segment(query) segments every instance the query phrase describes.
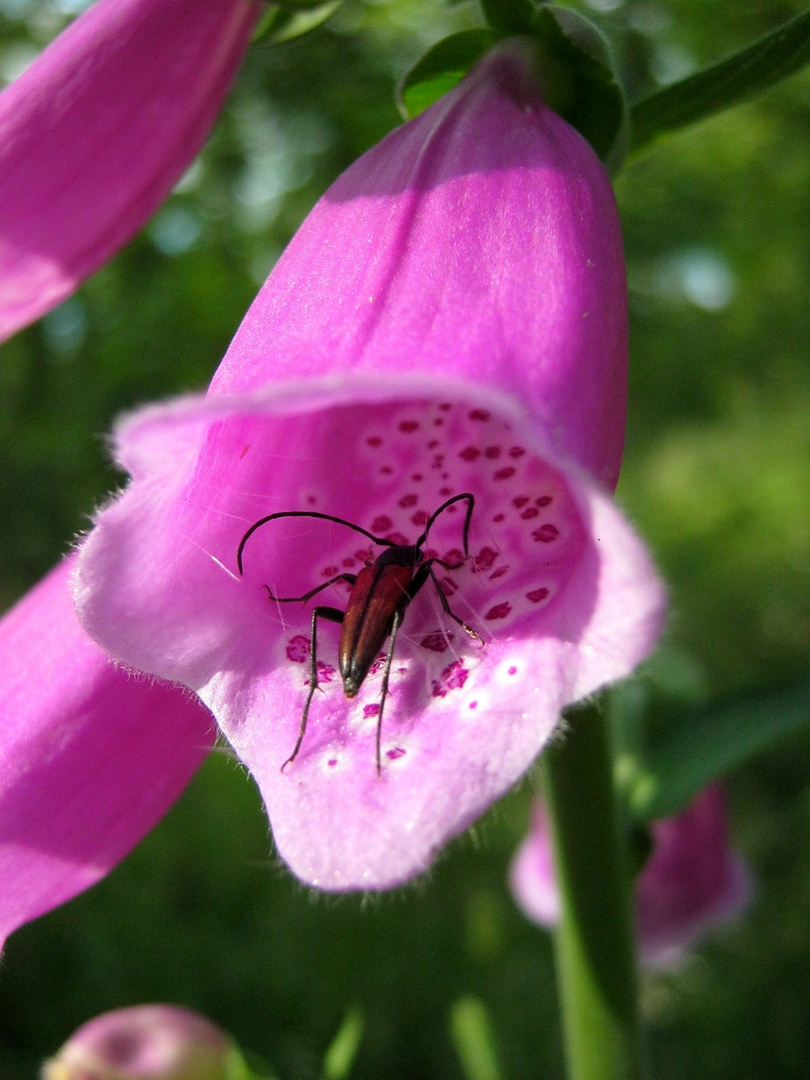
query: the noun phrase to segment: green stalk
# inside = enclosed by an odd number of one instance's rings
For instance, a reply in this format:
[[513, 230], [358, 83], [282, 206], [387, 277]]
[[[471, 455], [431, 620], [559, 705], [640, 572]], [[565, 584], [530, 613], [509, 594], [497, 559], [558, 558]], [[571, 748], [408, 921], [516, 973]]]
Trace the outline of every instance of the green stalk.
[[639, 1073], [636, 966], [626, 856], [618, 824], [612, 776], [612, 761], [606, 719], [592, 706], [569, 715], [567, 732], [545, 754], [544, 794], [551, 822], [556, 872], [561, 902], [561, 917], [555, 940], [558, 979], [569, 1080], [637, 1080]]

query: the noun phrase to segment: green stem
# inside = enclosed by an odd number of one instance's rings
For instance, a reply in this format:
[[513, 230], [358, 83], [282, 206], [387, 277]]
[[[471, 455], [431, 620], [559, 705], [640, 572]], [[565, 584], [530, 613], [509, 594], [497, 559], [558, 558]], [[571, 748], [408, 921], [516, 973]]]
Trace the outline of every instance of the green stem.
[[612, 777], [612, 763], [606, 719], [590, 706], [571, 713], [566, 734], [545, 753], [545, 796], [550, 818], [555, 851], [555, 865], [561, 901], [561, 917], [556, 936], [557, 969], [569, 1080], [635, 1080], [639, 1075], [637, 1024], [637, 992], [634, 944], [624, 846], [619, 832]]

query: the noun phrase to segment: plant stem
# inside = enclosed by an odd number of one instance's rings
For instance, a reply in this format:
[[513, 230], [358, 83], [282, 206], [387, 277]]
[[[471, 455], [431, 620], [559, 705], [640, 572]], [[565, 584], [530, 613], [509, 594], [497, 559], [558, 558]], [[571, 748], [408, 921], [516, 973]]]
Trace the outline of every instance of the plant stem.
[[606, 720], [595, 707], [585, 707], [569, 715], [567, 732], [545, 755], [545, 796], [553, 834], [555, 866], [561, 902], [561, 917], [556, 936], [557, 970], [569, 1080], [637, 1080], [639, 1073], [637, 1022], [637, 986], [629, 882], [626, 870], [624, 845], [619, 831], [612, 776], [612, 760]]

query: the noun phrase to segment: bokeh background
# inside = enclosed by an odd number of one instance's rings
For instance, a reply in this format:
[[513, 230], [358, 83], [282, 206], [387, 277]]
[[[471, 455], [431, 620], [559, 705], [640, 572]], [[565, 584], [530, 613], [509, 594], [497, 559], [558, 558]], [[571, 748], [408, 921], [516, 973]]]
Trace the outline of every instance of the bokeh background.
[[[486, 1009], [504, 1080], [563, 1077], [550, 940], [517, 912], [505, 883], [508, 862], [527, 825], [532, 778], [447, 851], [427, 879], [394, 894], [371, 898], [315, 896], [297, 884], [276, 860], [260, 801], [248, 776], [224, 751], [214, 754], [169, 816], [109, 878], [91, 891], [12, 936], [0, 967], [0, 1079], [27, 1080], [80, 1022], [107, 1009], [144, 1001], [173, 1001], [201, 1010], [267, 1059], [281, 1080], [321, 1077], [324, 1052], [351, 1010], [361, 1010], [365, 1032], [351, 1075], [360, 1078], [480, 1080], [458, 1054], [471, 998]], [[626, 167], [616, 183], [627, 243], [632, 338], [628, 447], [619, 498], [653, 549], [672, 591], [672, 621], [661, 651], [642, 678], [689, 702], [788, 680], [810, 669], [810, 76], [806, 71], [754, 101], [659, 143]], [[105, 492], [120, 481], [106, 462], [103, 437], [114, 415], [139, 403], [205, 386], [252, 297], [304, 214], [339, 171], [398, 122], [394, 83], [423, 50], [446, 32], [480, 22], [475, 6], [428, 0], [348, 0], [324, 27], [288, 45], [257, 44], [250, 52], [212, 138], [174, 193], [139, 236], [72, 299], [0, 348], [0, 606], [8, 607], [61, 556]], [[729, 777], [735, 844], [752, 866], [758, 889], [747, 919], [706, 943], [673, 972], [645, 975], [642, 998], [647, 1054], [659, 1080], [806, 1080], [810, 1067], [810, 739], [792, 741]], [[632, 97], [679, 78], [770, 30], [803, 5], [761, 0], [592, 0], [581, 7], [609, 33]], [[8, 83], [85, 4], [71, 0], [0, 0], [0, 81]]]

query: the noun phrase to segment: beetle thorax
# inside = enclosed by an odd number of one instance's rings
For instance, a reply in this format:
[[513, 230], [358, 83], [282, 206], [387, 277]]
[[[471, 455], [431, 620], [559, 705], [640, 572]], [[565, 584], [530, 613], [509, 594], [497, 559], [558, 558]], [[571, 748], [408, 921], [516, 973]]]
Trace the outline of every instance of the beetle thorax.
[[422, 562], [424, 557], [420, 548], [414, 545], [394, 545], [383, 550], [376, 560], [376, 566], [392, 565], [415, 568]]

